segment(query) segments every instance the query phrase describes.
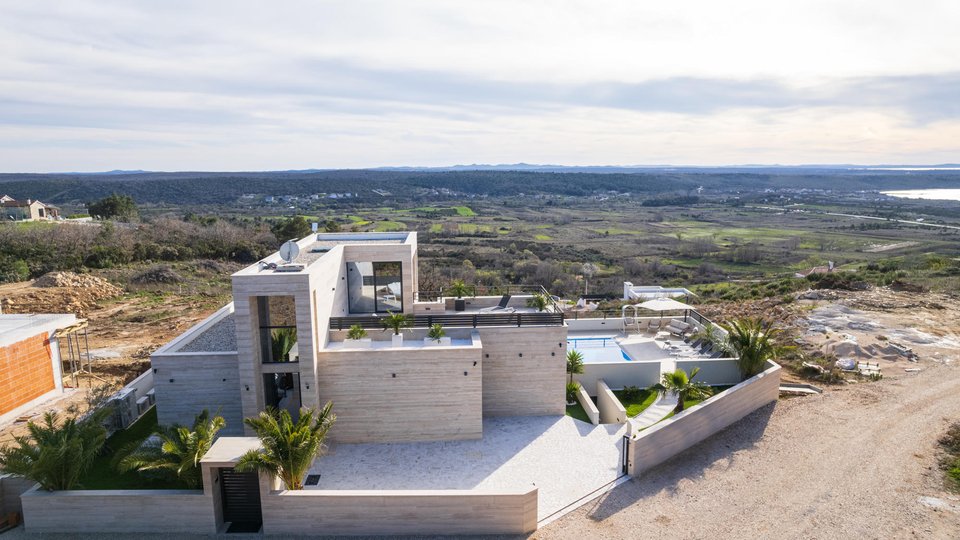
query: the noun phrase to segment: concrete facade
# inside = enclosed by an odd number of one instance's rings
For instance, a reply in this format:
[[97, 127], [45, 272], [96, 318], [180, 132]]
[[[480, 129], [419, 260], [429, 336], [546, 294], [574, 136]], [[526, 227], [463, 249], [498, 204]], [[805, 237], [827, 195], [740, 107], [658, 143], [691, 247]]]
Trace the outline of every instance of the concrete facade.
[[243, 433], [243, 416], [240, 399], [240, 383], [237, 365], [237, 353], [154, 354], [151, 359], [158, 416], [158, 422], [162, 425], [179, 424], [189, 426], [193, 423], [195, 416], [205, 409], [212, 414], [218, 414], [226, 420], [226, 425], [220, 433], [224, 435], [239, 435]]
[[567, 328], [562, 326], [517, 328], [511, 327], [480, 328], [479, 332], [483, 344], [483, 415], [488, 416], [565, 415], [566, 351]]

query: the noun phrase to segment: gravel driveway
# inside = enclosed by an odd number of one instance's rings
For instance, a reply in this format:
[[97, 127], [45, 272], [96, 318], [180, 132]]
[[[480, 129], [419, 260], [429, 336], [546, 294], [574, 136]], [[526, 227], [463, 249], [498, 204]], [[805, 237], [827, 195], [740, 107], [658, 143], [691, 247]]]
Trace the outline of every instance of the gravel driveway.
[[[690, 539], [703, 538], [821, 538], [833, 540], [851, 538], [960, 538], [960, 501], [943, 493], [935, 443], [951, 420], [960, 420], [960, 367], [924, 363], [922, 373], [874, 383], [848, 386], [817, 396], [788, 399], [767, 407], [642, 477], [626, 484], [537, 532], [533, 538], [622, 538], [633, 537]], [[936, 510], [919, 501], [927, 496], [944, 498], [952, 507]]]

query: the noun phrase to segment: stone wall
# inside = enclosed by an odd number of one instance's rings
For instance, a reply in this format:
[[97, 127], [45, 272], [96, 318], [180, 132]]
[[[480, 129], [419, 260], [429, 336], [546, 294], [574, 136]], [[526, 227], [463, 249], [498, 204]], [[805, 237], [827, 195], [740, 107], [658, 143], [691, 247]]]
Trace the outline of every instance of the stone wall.
[[478, 329], [483, 343], [483, 416], [516, 416], [565, 415], [566, 353], [566, 326], [525, 326], [521, 327], [485, 327]]

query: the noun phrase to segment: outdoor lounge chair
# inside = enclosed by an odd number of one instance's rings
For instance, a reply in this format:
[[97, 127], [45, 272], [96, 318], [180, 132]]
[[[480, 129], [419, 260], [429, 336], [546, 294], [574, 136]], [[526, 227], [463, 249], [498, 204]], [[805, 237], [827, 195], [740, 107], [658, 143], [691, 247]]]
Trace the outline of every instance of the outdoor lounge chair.
[[495, 312], [508, 313], [516, 311], [512, 308], [507, 307], [512, 295], [504, 294], [501, 299], [498, 305], [490, 307], [480, 309], [480, 313], [488, 313]]
[[672, 334], [679, 336], [683, 336], [690, 331], [691, 325], [685, 322], [674, 319], [672, 319], [666, 329], [668, 331]]

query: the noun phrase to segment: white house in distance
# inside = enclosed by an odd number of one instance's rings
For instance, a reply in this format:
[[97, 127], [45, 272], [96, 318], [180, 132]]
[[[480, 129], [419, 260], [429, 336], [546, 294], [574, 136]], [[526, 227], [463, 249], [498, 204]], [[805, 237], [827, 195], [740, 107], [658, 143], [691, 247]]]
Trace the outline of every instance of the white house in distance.
[[[455, 300], [420, 301], [417, 276], [417, 233], [379, 233], [315, 234], [296, 242], [300, 253], [287, 263], [277, 254], [232, 275], [234, 301], [152, 354], [159, 422], [189, 424], [202, 409], [219, 410], [228, 422], [225, 434], [243, 434], [243, 420], [272, 405], [296, 412], [301, 406], [316, 407], [333, 400], [338, 420], [330, 438], [337, 442], [398, 442], [473, 439], [482, 438], [484, 416], [564, 415], [566, 328], [562, 312], [539, 312], [526, 306], [526, 298], [506, 298], [492, 297], [469, 298], [458, 312]], [[407, 313], [413, 322], [398, 345], [380, 321], [390, 313]], [[441, 343], [423, 339], [432, 324], [442, 324], [450, 340]], [[368, 340], [347, 341], [347, 330], [356, 323], [368, 329]]]
[[59, 219], [59, 208], [55, 206], [43, 203], [37, 200], [25, 199], [27, 200], [17, 200], [7, 195], [0, 195], [0, 210], [2, 213], [1, 217], [6, 221], [25, 221], [54, 220]]

